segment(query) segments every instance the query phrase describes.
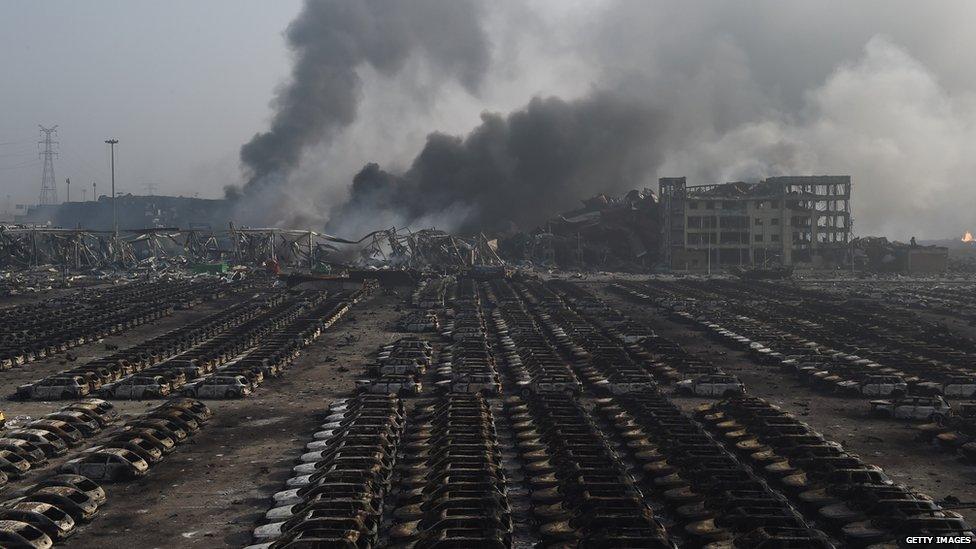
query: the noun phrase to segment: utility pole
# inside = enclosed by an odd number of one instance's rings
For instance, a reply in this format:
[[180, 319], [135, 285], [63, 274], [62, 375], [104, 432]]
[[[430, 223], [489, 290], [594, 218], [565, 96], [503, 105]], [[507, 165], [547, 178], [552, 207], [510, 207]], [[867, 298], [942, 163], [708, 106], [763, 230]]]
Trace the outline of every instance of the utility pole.
[[66, 202], [70, 202], [70, 178], [66, 178]]
[[119, 140], [113, 138], [105, 140], [105, 144], [110, 144], [111, 150], [111, 179], [113, 222], [113, 233], [115, 238], [118, 239], [118, 229], [117, 206], [115, 192], [115, 173], [114, 152], [114, 148], [118, 141]]
[[39, 125], [40, 130], [44, 135], [42, 140], [37, 143], [44, 145], [44, 150], [40, 153], [43, 163], [42, 171], [41, 190], [39, 200], [39, 204], [46, 205], [54, 205], [58, 204], [53, 160], [57, 153], [53, 147], [59, 143], [52, 140], [52, 135], [56, 135], [57, 124], [49, 129]]

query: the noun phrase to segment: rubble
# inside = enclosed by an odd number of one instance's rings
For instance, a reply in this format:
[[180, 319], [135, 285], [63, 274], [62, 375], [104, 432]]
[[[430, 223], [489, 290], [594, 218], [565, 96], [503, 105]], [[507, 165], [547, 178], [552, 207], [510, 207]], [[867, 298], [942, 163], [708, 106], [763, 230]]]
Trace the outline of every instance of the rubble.
[[631, 191], [619, 198], [600, 194], [583, 201], [583, 207], [551, 218], [546, 224], [526, 233], [517, 233], [501, 240], [499, 248], [503, 257], [522, 264], [570, 269], [605, 269], [623, 271], [645, 271], [657, 261], [660, 235], [657, 197], [648, 189]]
[[409, 231], [402, 233], [395, 228], [371, 233], [358, 242], [366, 242], [352, 263], [362, 266], [395, 266], [403, 268], [423, 270], [461, 269], [478, 265], [503, 265], [504, 261], [497, 252], [498, 246], [497, 240], [488, 238], [480, 233], [472, 237], [463, 237], [432, 228], [413, 232]]
[[910, 274], [937, 274], [946, 273], [948, 266], [948, 249], [941, 246], [931, 246], [919, 245], [913, 242], [908, 244], [895, 241], [890, 241], [886, 238], [867, 236], [853, 239], [851, 246], [855, 268], [877, 272], [896, 272]]

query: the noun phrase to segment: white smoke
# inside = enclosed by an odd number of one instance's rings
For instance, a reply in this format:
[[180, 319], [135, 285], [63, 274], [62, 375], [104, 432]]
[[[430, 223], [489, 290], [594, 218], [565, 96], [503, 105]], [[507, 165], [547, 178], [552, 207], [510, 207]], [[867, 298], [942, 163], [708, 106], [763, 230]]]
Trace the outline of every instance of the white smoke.
[[937, 237], [952, 235], [972, 225], [976, 188], [970, 182], [976, 167], [972, 144], [976, 138], [976, 113], [971, 102], [951, 95], [941, 86], [935, 75], [907, 52], [884, 37], [871, 38], [860, 59], [840, 65], [822, 84], [806, 93], [804, 106], [797, 115], [776, 112], [737, 126], [711, 140], [705, 140], [669, 154], [660, 172], [687, 175], [694, 182], [730, 181], [791, 174], [848, 174], [853, 176], [855, 229], [858, 234], [880, 234], [902, 239], [915, 235]]

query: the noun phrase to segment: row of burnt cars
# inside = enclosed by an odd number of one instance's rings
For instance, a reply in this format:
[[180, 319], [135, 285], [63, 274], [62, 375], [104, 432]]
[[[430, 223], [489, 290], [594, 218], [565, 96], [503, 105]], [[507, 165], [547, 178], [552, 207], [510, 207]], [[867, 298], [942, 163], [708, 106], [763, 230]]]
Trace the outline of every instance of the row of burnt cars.
[[[435, 366], [435, 351], [429, 340], [421, 336], [408, 336], [397, 340], [383, 346], [376, 352], [371, 364], [367, 366], [364, 377], [356, 380], [356, 391], [372, 394], [392, 394], [404, 396], [417, 396], [423, 391], [423, 378], [431, 368]], [[436, 311], [429, 307], [443, 307], [446, 288], [449, 279], [442, 277], [428, 277], [420, 280], [410, 297], [411, 307], [397, 323], [396, 328], [399, 332], [412, 333], [435, 332], [441, 328]]]
[[250, 549], [276, 549], [288, 547], [475, 547], [511, 547], [512, 517], [508, 502], [506, 482], [489, 401], [477, 394], [455, 393], [418, 401], [408, 412], [396, 395], [363, 395], [334, 402], [320, 429], [306, 446], [283, 490], [273, 495], [274, 507], [266, 513], [264, 523], [254, 530], [255, 544]]
[[440, 310], [444, 308], [449, 285], [453, 282], [454, 277], [426, 277], [421, 279], [416, 287], [411, 294], [410, 301], [413, 307], [422, 310]]
[[365, 370], [366, 377], [356, 380], [357, 391], [369, 394], [391, 394], [403, 396], [414, 396], [420, 394], [423, 388], [422, 378], [430, 367], [434, 359], [434, 349], [430, 342], [424, 339], [415, 337], [405, 337], [380, 347], [376, 353], [373, 361]]
[[320, 427], [306, 445], [283, 489], [272, 496], [273, 507], [266, 513], [262, 524], [254, 530], [254, 544], [248, 549], [279, 549], [297, 547], [352, 547], [367, 549], [379, 545], [383, 517], [384, 499], [390, 496], [398, 450], [405, 444], [404, 435], [405, 412], [402, 400], [393, 394], [362, 394], [353, 398], [337, 400], [330, 405]]
[[512, 424], [524, 482], [528, 486], [532, 517], [538, 525], [537, 530], [543, 547], [619, 547], [672, 548], [674, 542], [650, 505], [643, 491], [595, 424], [591, 415], [577, 400], [559, 392], [542, 392], [527, 398], [513, 397], [506, 400], [506, 411]]
[[498, 395], [501, 389], [495, 356], [490, 347], [488, 337], [488, 325], [489, 319], [482, 306], [481, 299], [474, 280], [468, 277], [462, 277], [452, 284], [451, 289], [452, 297], [448, 311], [449, 318], [442, 335], [450, 342], [441, 350], [441, 359], [435, 372], [434, 386], [437, 390], [458, 393], [482, 393], [490, 395]]
[[842, 285], [830, 282], [807, 281], [818, 287], [806, 289], [812, 295], [819, 295], [815, 292], [825, 292], [839, 299], [861, 300], [879, 303], [890, 310], [923, 312], [955, 317], [969, 321], [976, 320], [976, 300], [971, 283], [961, 284], [952, 281], [918, 280], [887, 280], [880, 284], [875, 280], [864, 280], [850, 279]]
[[[696, 422], [685, 416], [659, 393], [630, 393], [596, 401], [596, 411], [614, 425], [621, 446], [640, 467], [639, 486], [665, 503], [671, 517], [682, 527], [683, 544], [698, 545], [712, 543], [711, 547], [828, 547], [839, 539], [841, 546], [860, 547], [868, 546], [895, 547], [908, 535], [940, 535], [962, 540], [973, 533], [960, 516], [907, 487], [896, 485], [878, 468], [850, 454], [797, 419], [759, 399], [741, 396], [701, 409]], [[669, 356], [666, 352], [656, 358], [665, 363], [682, 356], [681, 351]]]
[[660, 385], [671, 386], [676, 395], [707, 397], [725, 397], [744, 393], [745, 387], [735, 376], [725, 372], [715, 364], [690, 354], [674, 342], [661, 336], [645, 325], [629, 317], [578, 285], [561, 281], [552, 281], [546, 286], [534, 283], [534, 292], [549, 295], [549, 311], [542, 324], [559, 323], [554, 334], [557, 339], [566, 336], [569, 330], [577, 344], [569, 351], [587, 360], [607, 363], [626, 370], [613, 372], [609, 378], [600, 378], [598, 382], [619, 393]]
[[[672, 319], [694, 326], [725, 345], [745, 351], [758, 363], [795, 375], [802, 383], [827, 394], [875, 397], [869, 404], [868, 413], [875, 417], [926, 422], [917, 427], [919, 439], [947, 452], [954, 452], [964, 461], [976, 463], [976, 407], [973, 403], [959, 400], [972, 398], [976, 385], [976, 378], [959, 368], [931, 359], [909, 359], [896, 353], [874, 352], [867, 357], [842, 350], [842, 340], [837, 348], [813, 340], [821, 325], [808, 320], [795, 320], [810, 329], [805, 332], [793, 331], [743, 314], [737, 315], [719, 308], [690, 305], [678, 295], [700, 300], [715, 299], [701, 290], [679, 293], [632, 283], [620, 283], [611, 288], [633, 300], [652, 303], [670, 308]], [[938, 381], [926, 381], [918, 375], [909, 375], [928, 363], [925, 375]], [[910, 371], [900, 370], [893, 366], [907, 361], [915, 365]], [[766, 293], [776, 292], [767, 288]]]
[[613, 286], [615, 290], [631, 299], [654, 303], [671, 309], [671, 318], [695, 327], [711, 338], [727, 346], [747, 352], [758, 363], [794, 375], [804, 384], [826, 394], [883, 398], [870, 401], [868, 413], [877, 417], [940, 422], [954, 413], [947, 399], [972, 399], [976, 393], [976, 376], [966, 369], [934, 359], [865, 347], [856, 347], [833, 335], [823, 335], [829, 322], [793, 318], [790, 322], [785, 316], [759, 319], [757, 313], [741, 314], [728, 310], [727, 304], [720, 307], [706, 306], [684, 298], [702, 299], [715, 297], [692, 291], [680, 294], [672, 288], [648, 287], [624, 283]]
[[[110, 402], [85, 398], [23, 428], [6, 431], [1, 439], [4, 472], [9, 473], [15, 465], [23, 473], [65, 454], [102, 430], [114, 430], [107, 439], [80, 452], [78, 456], [60, 465], [57, 472], [30, 486], [10, 492], [0, 504], [0, 547], [44, 549], [69, 539], [81, 525], [91, 522], [107, 499], [105, 491], [97, 482], [113, 482], [131, 480], [144, 476], [151, 467], [198, 431], [211, 417], [211, 411], [200, 402], [189, 399], [174, 399], [138, 415], [116, 428], [119, 416]], [[20, 436], [24, 430], [29, 436]]]
[[413, 310], [406, 313], [397, 323], [397, 330], [401, 332], [412, 333], [424, 333], [439, 332], [441, 325], [436, 310], [428, 309]]
[[706, 283], [656, 281], [653, 285], [634, 282], [619, 282], [610, 288], [635, 301], [654, 304], [672, 310], [673, 319], [697, 326], [712, 338], [748, 351], [758, 362], [780, 367], [797, 375], [804, 381], [824, 391], [847, 395], [886, 396], [910, 393], [925, 396], [943, 396], [949, 398], [976, 398], [976, 369], [973, 365], [972, 341], [942, 333], [946, 331], [918, 320], [908, 320], [871, 310], [865, 305], [835, 304], [825, 303], [829, 296], [807, 295], [807, 291], [769, 284], [743, 287], [727, 281], [711, 280]]
[[714, 437], [732, 450], [739, 460], [748, 465], [808, 515], [814, 518], [818, 526], [838, 538], [846, 547], [897, 547], [906, 537], [932, 535], [958, 539], [975, 536], [971, 528], [958, 513], [948, 510], [930, 498], [892, 480], [879, 468], [846, 451], [840, 444], [828, 440], [792, 415], [758, 397], [744, 397], [701, 406], [695, 416]]
[[165, 279], [149, 282], [133, 282], [107, 288], [77, 290], [66, 297], [51, 298], [38, 303], [26, 304], [5, 309], [0, 324], [0, 369], [7, 369], [64, 352], [71, 348], [98, 340], [159, 319], [170, 314], [176, 309], [189, 308], [203, 301], [216, 299], [230, 292], [241, 291], [252, 283], [244, 281], [226, 282], [220, 279], [205, 278], [201, 279]]
[[239, 303], [129, 348], [19, 387], [16, 398], [46, 400], [77, 398], [93, 394], [112, 399], [133, 399], [162, 398], [178, 392], [196, 398], [238, 398], [248, 395], [266, 378], [280, 376], [301, 350], [341, 317], [349, 309], [349, 303], [359, 299], [359, 292], [329, 296], [322, 292], [305, 292], [292, 295], [280, 293]]
[[[807, 520], [780, 495], [736, 460], [657, 390], [653, 384], [622, 386], [613, 397], [597, 399], [593, 412], [607, 424], [608, 443], [631, 464], [630, 478], [645, 501], [653, 502], [666, 521], [669, 540], [683, 546], [734, 547], [833, 547], [825, 533], [811, 527]], [[562, 284], [550, 284], [559, 294], [598, 326], [603, 334], [620, 343], [632, 361], [664, 383], [674, 382], [690, 372], [692, 366], [719, 376], [709, 365], [689, 360], [690, 356], [679, 346], [660, 337], [614, 310], [581, 288]], [[613, 371], [615, 364], [597, 361], [588, 364], [604, 375]], [[626, 527], [626, 517], [617, 517], [616, 531]], [[550, 310], [555, 309], [555, 300], [550, 298]], [[593, 376], [583, 376], [589, 386]], [[606, 502], [597, 500], [590, 505], [600, 505]], [[586, 347], [592, 344], [576, 339]], [[599, 475], [587, 480], [600, 481]]]
[[448, 320], [443, 327], [440, 336], [446, 342], [436, 354], [432, 345], [428, 340], [418, 337], [406, 337], [384, 346], [378, 351], [372, 365], [367, 368], [368, 377], [357, 380], [357, 389], [371, 393], [390, 393], [407, 396], [420, 394], [423, 389], [423, 379], [430, 369], [433, 374], [433, 388], [439, 392], [499, 394], [500, 384], [493, 356], [489, 349], [486, 333], [486, 321], [472, 279], [462, 279], [456, 283], [452, 280], [447, 289], [452, 295], [450, 307], [445, 310]]
[[[647, 337], [656, 337], [590, 296], [559, 285], [538, 285], [530, 283], [513, 292], [510, 283], [499, 283], [492, 288], [507, 319], [520, 318], [518, 311], [529, 312], [530, 318], [511, 323], [509, 332], [521, 338], [534, 331], [543, 338], [533, 341], [533, 348], [547, 345], [572, 371], [580, 374], [585, 389], [606, 395], [588, 402], [537, 382], [523, 399], [508, 399], [507, 404], [531, 501], [531, 511], [545, 547], [733, 547], [768, 548], [791, 547], [834, 547], [827, 536], [814, 528], [783, 497], [731, 457], [722, 447], [659, 392], [651, 379], [608, 386], [600, 381], [613, 379], [620, 368], [646, 370], [649, 363], [666, 363], [685, 354], [678, 346], [664, 347], [651, 359], [641, 344], [644, 339], [629, 337], [643, 331]], [[556, 330], [572, 317], [558, 297], [566, 298], [583, 317], [599, 327], [599, 337], [587, 328]], [[615, 341], [626, 353], [613, 355], [615, 360], [589, 360], [601, 346], [612, 346]]]
[[433, 399], [421, 401], [409, 412], [394, 479], [398, 490], [392, 506], [392, 523], [384, 545], [391, 548], [457, 547], [503, 548], [512, 546], [512, 514], [507, 495], [506, 477], [489, 400], [477, 393], [447, 393]]
[[698, 423], [683, 413], [661, 393], [648, 392], [623, 395], [613, 399], [600, 399], [595, 404], [595, 414], [607, 422], [621, 453], [634, 463], [633, 475], [639, 488], [652, 500], [659, 503], [659, 510], [669, 518], [672, 537], [680, 539], [682, 546], [705, 547], [709, 549], [783, 547], [834, 548], [832, 540], [811, 521], [779, 490], [770, 484]]
[[[614, 378], [616, 360], [590, 360], [598, 346], [621, 341], [630, 329], [565, 329], [573, 315], [556, 308], [558, 300], [540, 289], [501, 283], [481, 286], [486, 303], [474, 302], [482, 314], [492, 362], [508, 380], [522, 379], [524, 396], [505, 398], [500, 418], [483, 394], [449, 392], [432, 399], [414, 400], [408, 411], [396, 395], [365, 393], [333, 404], [265, 519], [255, 531], [256, 547], [513, 547], [513, 501], [528, 502], [533, 528], [545, 547], [653, 547], [698, 546], [725, 548], [834, 547], [833, 539], [851, 540], [852, 547], [886, 542], [891, 538], [855, 500], [840, 498], [842, 478], [866, 491], [865, 479], [879, 486], [893, 486], [881, 471], [864, 464], [862, 473], [826, 475], [832, 484], [820, 484], [819, 468], [787, 452], [802, 445], [841, 448], [785, 416], [767, 421], [757, 429], [733, 402], [756, 403], [753, 399], [737, 398], [700, 412], [702, 424], [682, 413], [651, 385], [620, 385], [615, 391], [599, 381]], [[832, 510], [838, 520], [821, 527], [819, 508], [799, 496], [823, 488], [817, 503], [850, 505], [851, 512]], [[934, 522], [912, 521], [924, 531], [950, 533], [954, 515], [932, 508]], [[516, 461], [504, 455], [512, 450], [500, 448], [495, 423], [500, 421], [510, 427]], [[742, 423], [741, 434], [726, 436], [717, 413]], [[625, 356], [642, 366], [641, 345], [625, 344]], [[776, 475], [759, 468], [752, 455], [763, 452]], [[583, 388], [608, 395], [600, 399], [575, 397]], [[654, 360], [668, 363], [669, 351], [663, 346]], [[527, 495], [512, 495], [512, 486], [528, 487]], [[514, 479], [505, 464], [518, 463]], [[968, 526], [957, 524], [960, 535], [968, 534]]]
[[[625, 463], [577, 396], [585, 389], [623, 396], [633, 391], [653, 391], [654, 381], [628, 354], [619, 352], [622, 345], [633, 345], [636, 340], [625, 343], [624, 331], [595, 330], [573, 314], [550, 288], [542, 283], [493, 281], [486, 294], [493, 311], [498, 313], [493, 329], [505, 373], [520, 387], [524, 397], [506, 398], [505, 410], [512, 427], [524, 483], [529, 490], [530, 508], [543, 547], [673, 547], [677, 540], [665, 527]], [[603, 360], [600, 354], [606, 352], [609, 360]]]
[[38, 467], [45, 465], [49, 458], [61, 456], [68, 452], [69, 448], [76, 447], [97, 434], [108, 425], [116, 420], [118, 415], [110, 403], [96, 399], [87, 399], [69, 404], [56, 411], [25, 422], [11, 422], [0, 434], [0, 485], [23, 478], [30, 474]]

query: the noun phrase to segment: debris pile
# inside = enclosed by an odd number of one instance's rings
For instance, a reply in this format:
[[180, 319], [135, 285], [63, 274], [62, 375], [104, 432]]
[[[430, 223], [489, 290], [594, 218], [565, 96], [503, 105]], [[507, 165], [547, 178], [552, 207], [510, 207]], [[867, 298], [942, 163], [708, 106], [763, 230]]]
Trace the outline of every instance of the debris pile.
[[621, 198], [600, 194], [583, 201], [583, 207], [554, 217], [545, 224], [528, 233], [517, 233], [503, 240], [500, 246], [500, 253], [510, 260], [540, 266], [581, 269], [603, 269], [623, 271], [644, 271], [657, 260], [660, 237], [658, 200], [651, 190], [632, 190]]
[[855, 267], [877, 272], [916, 274], [937, 274], [946, 272], [948, 267], [948, 249], [940, 246], [928, 246], [916, 244], [914, 240], [908, 244], [895, 241], [890, 241], [886, 238], [867, 236], [853, 239], [851, 246]]
[[503, 265], [504, 261], [497, 252], [498, 246], [497, 240], [488, 238], [480, 233], [471, 237], [463, 237], [435, 229], [426, 229], [414, 232], [401, 233], [395, 228], [373, 232], [359, 241], [366, 243], [361, 249], [355, 263], [366, 266], [394, 266], [422, 270], [462, 269], [476, 265]]

